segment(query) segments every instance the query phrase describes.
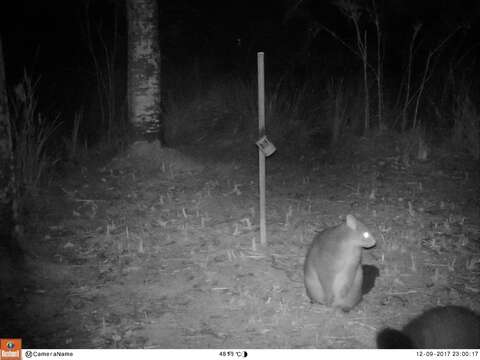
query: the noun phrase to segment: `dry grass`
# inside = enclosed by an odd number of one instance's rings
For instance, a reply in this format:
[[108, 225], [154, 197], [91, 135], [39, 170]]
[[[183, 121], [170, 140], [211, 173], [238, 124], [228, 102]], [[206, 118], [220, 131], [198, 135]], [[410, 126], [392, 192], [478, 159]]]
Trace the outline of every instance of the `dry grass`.
[[15, 97], [12, 101], [14, 111], [11, 119], [12, 133], [12, 138], [14, 146], [14, 156], [16, 172], [17, 185], [20, 191], [19, 194], [25, 192], [35, 192], [38, 188], [43, 179], [45, 180], [49, 172], [59, 159], [47, 152], [52, 148], [48, 146], [52, 140], [54, 135], [60, 124], [58, 117], [52, 120], [44, 117], [37, 110], [37, 105], [36, 82], [34, 82], [25, 74], [22, 82], [15, 87]]

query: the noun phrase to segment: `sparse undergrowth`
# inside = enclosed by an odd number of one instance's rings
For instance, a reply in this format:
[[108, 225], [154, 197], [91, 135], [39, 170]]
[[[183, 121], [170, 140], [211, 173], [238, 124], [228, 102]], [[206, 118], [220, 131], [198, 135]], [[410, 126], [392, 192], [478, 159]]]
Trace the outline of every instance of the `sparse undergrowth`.
[[[346, 348], [374, 347], [376, 332], [385, 326], [398, 327], [426, 308], [439, 304], [458, 304], [480, 311], [478, 276], [479, 272], [478, 173], [473, 162], [478, 156], [478, 113], [467, 94], [459, 96], [451, 113], [455, 131], [449, 140], [462, 152], [449, 151], [435, 143], [426, 125], [398, 133], [385, 126], [356, 134], [356, 127], [363, 122], [358, 113], [361, 103], [351, 85], [334, 79], [323, 93], [306, 84], [300, 87], [282, 80], [269, 88], [267, 101], [268, 133], [279, 149], [276, 155], [268, 159], [267, 204], [269, 243], [265, 249], [259, 245], [257, 213], [256, 95], [254, 83], [232, 80], [202, 84], [202, 92], [170, 97], [167, 113], [167, 141], [178, 148], [162, 148], [159, 143], [136, 143], [110, 161], [101, 145], [95, 159], [86, 156], [91, 152], [81, 145], [79, 134], [83, 123], [80, 111], [66, 143], [70, 160], [84, 161], [79, 171], [55, 180], [30, 208], [30, 216], [23, 244], [27, 252], [26, 270], [30, 275], [19, 301], [8, 304], [19, 310], [5, 315], [4, 326], [12, 325], [31, 347], [134, 347], [161, 348], [248, 347], [289, 348], [293, 347]], [[349, 212], [363, 220], [378, 239], [377, 248], [365, 255], [365, 263], [380, 268], [380, 278], [362, 303], [350, 314], [341, 314], [325, 307], [309, 305], [304, 293], [302, 264], [307, 246], [316, 231], [339, 223]], [[33, 87], [26, 82], [27, 94], [17, 108], [15, 141], [21, 181], [38, 186], [46, 170], [54, 163], [46, 146], [56, 127], [36, 115]], [[0, 336], [6, 335], [0, 323]]]
[[[268, 159], [268, 247], [259, 247], [257, 213], [256, 156], [233, 149], [229, 161], [219, 163], [216, 149], [194, 146], [180, 151], [139, 143], [129, 151], [103, 166], [63, 180], [45, 199], [41, 209], [35, 210], [30, 226], [28, 251], [35, 254], [28, 262], [32, 279], [28, 294], [19, 304], [25, 311], [13, 311], [24, 317], [15, 323], [25, 342], [33, 347], [212, 348], [236, 347], [255, 348], [374, 348], [376, 331], [387, 325], [398, 328], [425, 308], [441, 304], [458, 304], [480, 311], [478, 298], [479, 244], [478, 204], [473, 208], [468, 205], [479, 179], [472, 167], [459, 168], [458, 160], [439, 157], [437, 150], [424, 162], [412, 157], [404, 161], [402, 141], [393, 134], [370, 135], [344, 147], [334, 163], [328, 161], [329, 153], [288, 162], [280, 153]], [[381, 273], [374, 287], [361, 304], [350, 313], [344, 314], [308, 302], [303, 284], [302, 264], [308, 244], [317, 230], [340, 223], [349, 212], [364, 221], [377, 238], [377, 247], [365, 254], [364, 263], [377, 266]]]
[[58, 118], [51, 120], [46, 118], [38, 112], [37, 105], [36, 84], [25, 74], [22, 82], [17, 85], [12, 103], [13, 113], [11, 119], [12, 139], [15, 164], [17, 185], [30, 191], [36, 191], [41, 183], [48, 175], [53, 166], [58, 159], [51, 155], [52, 145], [52, 138], [59, 125]]

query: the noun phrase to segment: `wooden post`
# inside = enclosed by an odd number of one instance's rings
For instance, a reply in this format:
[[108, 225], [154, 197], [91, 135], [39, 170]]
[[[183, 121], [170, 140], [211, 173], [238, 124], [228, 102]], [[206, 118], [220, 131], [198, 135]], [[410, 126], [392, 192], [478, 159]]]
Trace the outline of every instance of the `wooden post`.
[[[266, 245], [267, 241], [266, 228], [266, 196], [265, 173], [266, 173], [265, 166], [265, 153], [259, 148], [259, 198], [260, 206], [259, 204], [260, 224], [260, 241], [261, 245]], [[257, 55], [258, 79], [258, 110], [259, 132], [259, 138], [265, 135], [265, 92], [264, 69], [264, 52], [258, 52]]]

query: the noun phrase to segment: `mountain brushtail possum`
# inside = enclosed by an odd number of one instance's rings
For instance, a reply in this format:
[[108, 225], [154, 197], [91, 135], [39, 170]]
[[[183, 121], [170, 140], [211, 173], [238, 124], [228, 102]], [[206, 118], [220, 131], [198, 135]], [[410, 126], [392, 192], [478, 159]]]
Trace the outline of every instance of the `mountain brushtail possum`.
[[377, 347], [387, 349], [403, 349], [408, 348], [429, 349], [476, 349], [480, 348], [480, 316], [467, 308], [456, 306], [446, 306], [444, 307], [436, 307], [428, 310], [408, 323], [401, 331], [388, 328], [381, 331], [377, 337]]
[[316, 235], [307, 254], [304, 265], [304, 280], [307, 294], [311, 301], [348, 311], [362, 300], [362, 294], [363, 272], [361, 262], [362, 248], [370, 248], [376, 244], [375, 240], [364, 225], [352, 215], [347, 215], [346, 222], [338, 226], [326, 229]]

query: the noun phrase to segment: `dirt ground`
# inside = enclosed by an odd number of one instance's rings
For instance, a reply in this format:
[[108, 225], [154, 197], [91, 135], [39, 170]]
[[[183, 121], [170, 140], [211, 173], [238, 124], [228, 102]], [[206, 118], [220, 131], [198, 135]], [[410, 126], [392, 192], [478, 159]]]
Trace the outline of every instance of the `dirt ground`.
[[[384, 135], [360, 139], [343, 148], [300, 155], [279, 151], [267, 160], [267, 215], [268, 245], [263, 247], [259, 244], [257, 151], [253, 145], [249, 150], [221, 147], [160, 148], [156, 145], [136, 144], [127, 152], [107, 160], [98, 155], [79, 168], [74, 168], [38, 195], [30, 209], [22, 245], [26, 252], [23, 259], [2, 260], [3, 287], [10, 290], [2, 298], [0, 337], [21, 337], [27, 348], [374, 348], [377, 331], [387, 326], [398, 328], [425, 309], [438, 305], [456, 304], [480, 311], [480, 229], [478, 164], [434, 149], [427, 161], [420, 161], [405, 155], [394, 136]], [[347, 214], [353, 214], [366, 224], [377, 240], [376, 248], [364, 251], [364, 264], [374, 265], [381, 271], [373, 288], [356, 308], [346, 313], [308, 302], [303, 283], [303, 262], [307, 248], [316, 231], [343, 222]]]

